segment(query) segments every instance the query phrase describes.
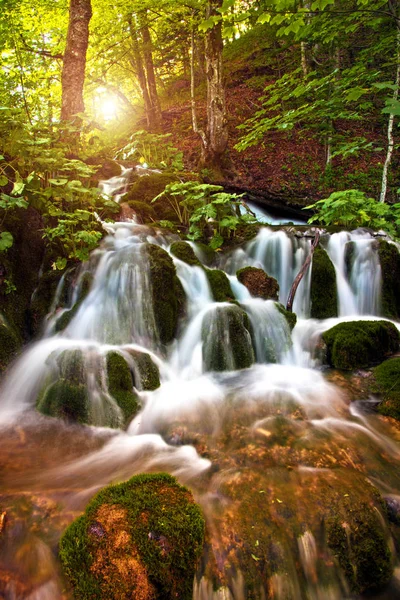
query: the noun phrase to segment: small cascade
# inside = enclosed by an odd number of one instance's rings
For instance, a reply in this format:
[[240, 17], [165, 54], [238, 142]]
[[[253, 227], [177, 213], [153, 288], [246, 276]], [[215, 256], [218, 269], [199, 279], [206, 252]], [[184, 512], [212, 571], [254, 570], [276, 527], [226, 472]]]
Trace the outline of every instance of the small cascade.
[[128, 190], [129, 179], [133, 169], [131, 168], [125, 168], [121, 165], [121, 174], [107, 180], [101, 180], [99, 183], [99, 187], [103, 195], [107, 197], [111, 197], [115, 202], [119, 203], [124, 195]]
[[282, 362], [285, 355], [291, 347], [291, 334], [289, 326], [284, 316], [277, 307], [275, 302], [271, 301], [264, 301], [260, 299], [251, 299], [243, 302], [243, 306], [248, 314], [251, 324], [257, 363], [277, 363]]
[[356, 231], [354, 232], [339, 232], [330, 236], [326, 249], [335, 268], [338, 292], [339, 316], [360, 315], [380, 315], [381, 269], [378, 256], [376, 240], [367, 232]]

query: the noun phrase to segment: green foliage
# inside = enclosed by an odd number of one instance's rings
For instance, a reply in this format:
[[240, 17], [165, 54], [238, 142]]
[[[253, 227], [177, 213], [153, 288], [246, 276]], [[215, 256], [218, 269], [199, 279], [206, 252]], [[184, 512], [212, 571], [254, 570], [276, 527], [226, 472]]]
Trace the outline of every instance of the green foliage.
[[[214, 249], [220, 248], [226, 239], [234, 237], [238, 226], [255, 222], [246, 205], [239, 199], [243, 196], [224, 192], [222, 186], [206, 184], [192, 181], [167, 184], [163, 192], [154, 198], [152, 202], [157, 202], [162, 199], [167, 201], [174, 213], [179, 224], [188, 228], [188, 238], [192, 240], [204, 239], [207, 227], [213, 230], [209, 245]], [[240, 204], [245, 206], [246, 213], [242, 215], [239, 209]]]
[[173, 146], [171, 140], [171, 134], [158, 134], [150, 133], [144, 130], [139, 130], [130, 136], [130, 140], [117, 154], [117, 158], [127, 160], [134, 161], [141, 164], [145, 164], [150, 168], [166, 170], [174, 172], [183, 170], [183, 153]]
[[378, 202], [373, 198], [368, 198], [365, 193], [355, 189], [352, 189], [333, 193], [327, 198], [305, 207], [305, 209], [317, 211], [315, 215], [309, 219], [308, 223], [313, 223], [317, 222], [327, 226], [332, 225], [337, 225], [350, 228], [363, 227], [369, 227], [376, 230], [383, 229], [390, 235], [397, 238], [400, 237], [400, 203], [393, 205]]

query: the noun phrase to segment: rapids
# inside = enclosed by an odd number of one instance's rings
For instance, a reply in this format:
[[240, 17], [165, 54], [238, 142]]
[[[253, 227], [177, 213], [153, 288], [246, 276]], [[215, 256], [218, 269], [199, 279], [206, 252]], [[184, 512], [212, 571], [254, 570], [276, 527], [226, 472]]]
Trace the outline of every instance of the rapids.
[[[322, 237], [337, 274], [340, 318], [321, 321], [310, 319], [310, 269], [299, 287], [293, 308], [300, 318], [292, 333], [274, 302], [254, 299], [236, 277], [236, 269], [249, 265], [261, 267], [280, 282], [280, 301], [285, 304], [293, 279], [310, 251], [311, 237], [289, 231], [263, 227], [255, 239], [226, 256], [220, 256], [218, 266], [227, 272], [236, 299], [247, 313], [255, 335], [247, 339], [254, 364], [245, 370], [207, 371], [207, 348], [215, 337], [222, 337], [226, 364], [234, 366], [233, 343], [220, 312], [226, 304], [214, 302], [204, 270], [172, 258], [188, 302], [175, 340], [167, 346], [161, 343], [156, 333], [148, 265], [141, 248], [147, 241], [168, 250], [175, 237], [156, 232], [134, 222], [107, 224], [109, 233], [81, 270], [69, 298], [72, 307], [86, 273], [92, 276], [90, 290], [64, 331], [56, 332], [56, 322], [67, 309], [57, 309], [57, 297], [44, 325], [41, 339], [31, 344], [4, 377], [0, 394], [0, 439], [2, 479], [0, 508], [7, 513], [4, 531], [0, 533], [0, 596], [10, 600], [59, 600], [67, 598], [57, 556], [57, 544], [62, 531], [84, 508], [89, 499], [108, 483], [124, 480], [140, 472], [168, 471], [191, 488], [204, 512], [210, 537], [194, 585], [194, 600], [243, 600], [247, 598], [330, 600], [354, 598], [330, 554], [322, 529], [321, 507], [336, 493], [352, 497], [355, 505], [363, 499], [370, 480], [386, 497], [400, 498], [400, 430], [357, 403], [350, 404], [350, 395], [322, 371], [317, 350], [321, 333], [336, 323], [353, 318], [379, 319], [381, 276], [373, 236], [365, 230]], [[34, 408], [39, 391], [52, 372], [55, 358], [67, 349], [79, 349], [83, 353], [93, 426], [71, 424], [39, 414]], [[118, 422], [118, 409], [108, 389], [104, 358], [110, 349], [120, 351], [134, 370], [130, 350], [148, 352], [160, 371], [161, 386], [153, 391], [136, 390], [143, 407], [126, 429], [105, 427], [104, 415], [114, 410]], [[400, 579], [395, 546], [390, 542], [395, 569], [390, 587], [376, 598], [400, 598]], [[105, 193], [125, 191], [126, 173], [102, 186]], [[345, 246], [351, 241], [355, 256], [350, 272], [346, 266]], [[262, 556], [268, 555], [277, 568], [270, 574]], [[204, 337], [204, 323], [208, 324], [208, 337]], [[67, 282], [61, 281], [57, 294]]]

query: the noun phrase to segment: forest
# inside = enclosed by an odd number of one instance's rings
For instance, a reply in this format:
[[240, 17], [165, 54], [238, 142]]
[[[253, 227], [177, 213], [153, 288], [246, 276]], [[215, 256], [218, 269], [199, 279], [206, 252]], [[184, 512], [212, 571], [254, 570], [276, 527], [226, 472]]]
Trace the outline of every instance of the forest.
[[400, 4], [395, 0], [17, 0], [0, 1], [0, 493], [0, 598], [7, 600], [334, 600], [395, 599], [400, 595]]

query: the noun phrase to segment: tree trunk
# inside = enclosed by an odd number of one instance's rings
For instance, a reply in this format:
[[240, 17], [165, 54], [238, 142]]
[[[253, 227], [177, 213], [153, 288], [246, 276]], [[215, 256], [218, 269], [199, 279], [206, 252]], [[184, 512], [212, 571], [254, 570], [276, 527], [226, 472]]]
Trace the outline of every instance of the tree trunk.
[[[220, 21], [207, 31], [205, 52], [206, 58], [207, 94], [207, 138], [208, 142], [204, 157], [206, 165], [216, 168], [221, 167], [222, 159], [227, 148], [228, 140], [228, 127], [226, 115], [225, 94], [223, 84], [223, 77], [222, 54], [223, 49], [222, 32], [222, 25]], [[222, 7], [223, 0], [209, 0], [207, 11], [207, 19], [211, 17], [219, 15], [217, 9]]]
[[[385, 203], [387, 192], [387, 185], [388, 173], [394, 148], [394, 138], [393, 134], [394, 120], [394, 115], [392, 112], [389, 117], [387, 134], [388, 142], [387, 152], [382, 174], [382, 180], [380, 198], [381, 203]], [[397, 65], [395, 87], [393, 94], [393, 100], [395, 104], [398, 99], [400, 83], [400, 25], [397, 20]]]
[[133, 58], [132, 65], [136, 72], [139, 84], [143, 98], [146, 117], [148, 127], [151, 128], [152, 124], [152, 109], [147, 84], [146, 75], [144, 69], [142, 56], [140, 50], [136, 27], [133, 23], [131, 16], [128, 20], [130, 33], [132, 44]]
[[319, 242], [320, 238], [320, 231], [316, 229], [314, 241], [313, 241], [310, 252], [303, 264], [292, 285], [288, 298], [286, 306], [286, 311], [292, 312], [293, 303], [295, 298], [296, 291], [303, 277], [307, 271], [311, 262], [313, 254]]
[[160, 131], [162, 126], [162, 118], [161, 107], [157, 91], [156, 81], [152, 53], [152, 43], [147, 20], [147, 13], [145, 12], [140, 15], [140, 25], [143, 44], [144, 65], [145, 67], [147, 82], [150, 101], [152, 122], [149, 126], [156, 131]]
[[70, 0], [69, 19], [66, 47], [64, 55], [62, 74], [62, 98], [61, 119], [65, 121], [72, 120], [73, 116], [84, 111], [83, 90], [85, 75], [86, 57], [89, 35], [89, 23], [92, 15], [91, 0]]

